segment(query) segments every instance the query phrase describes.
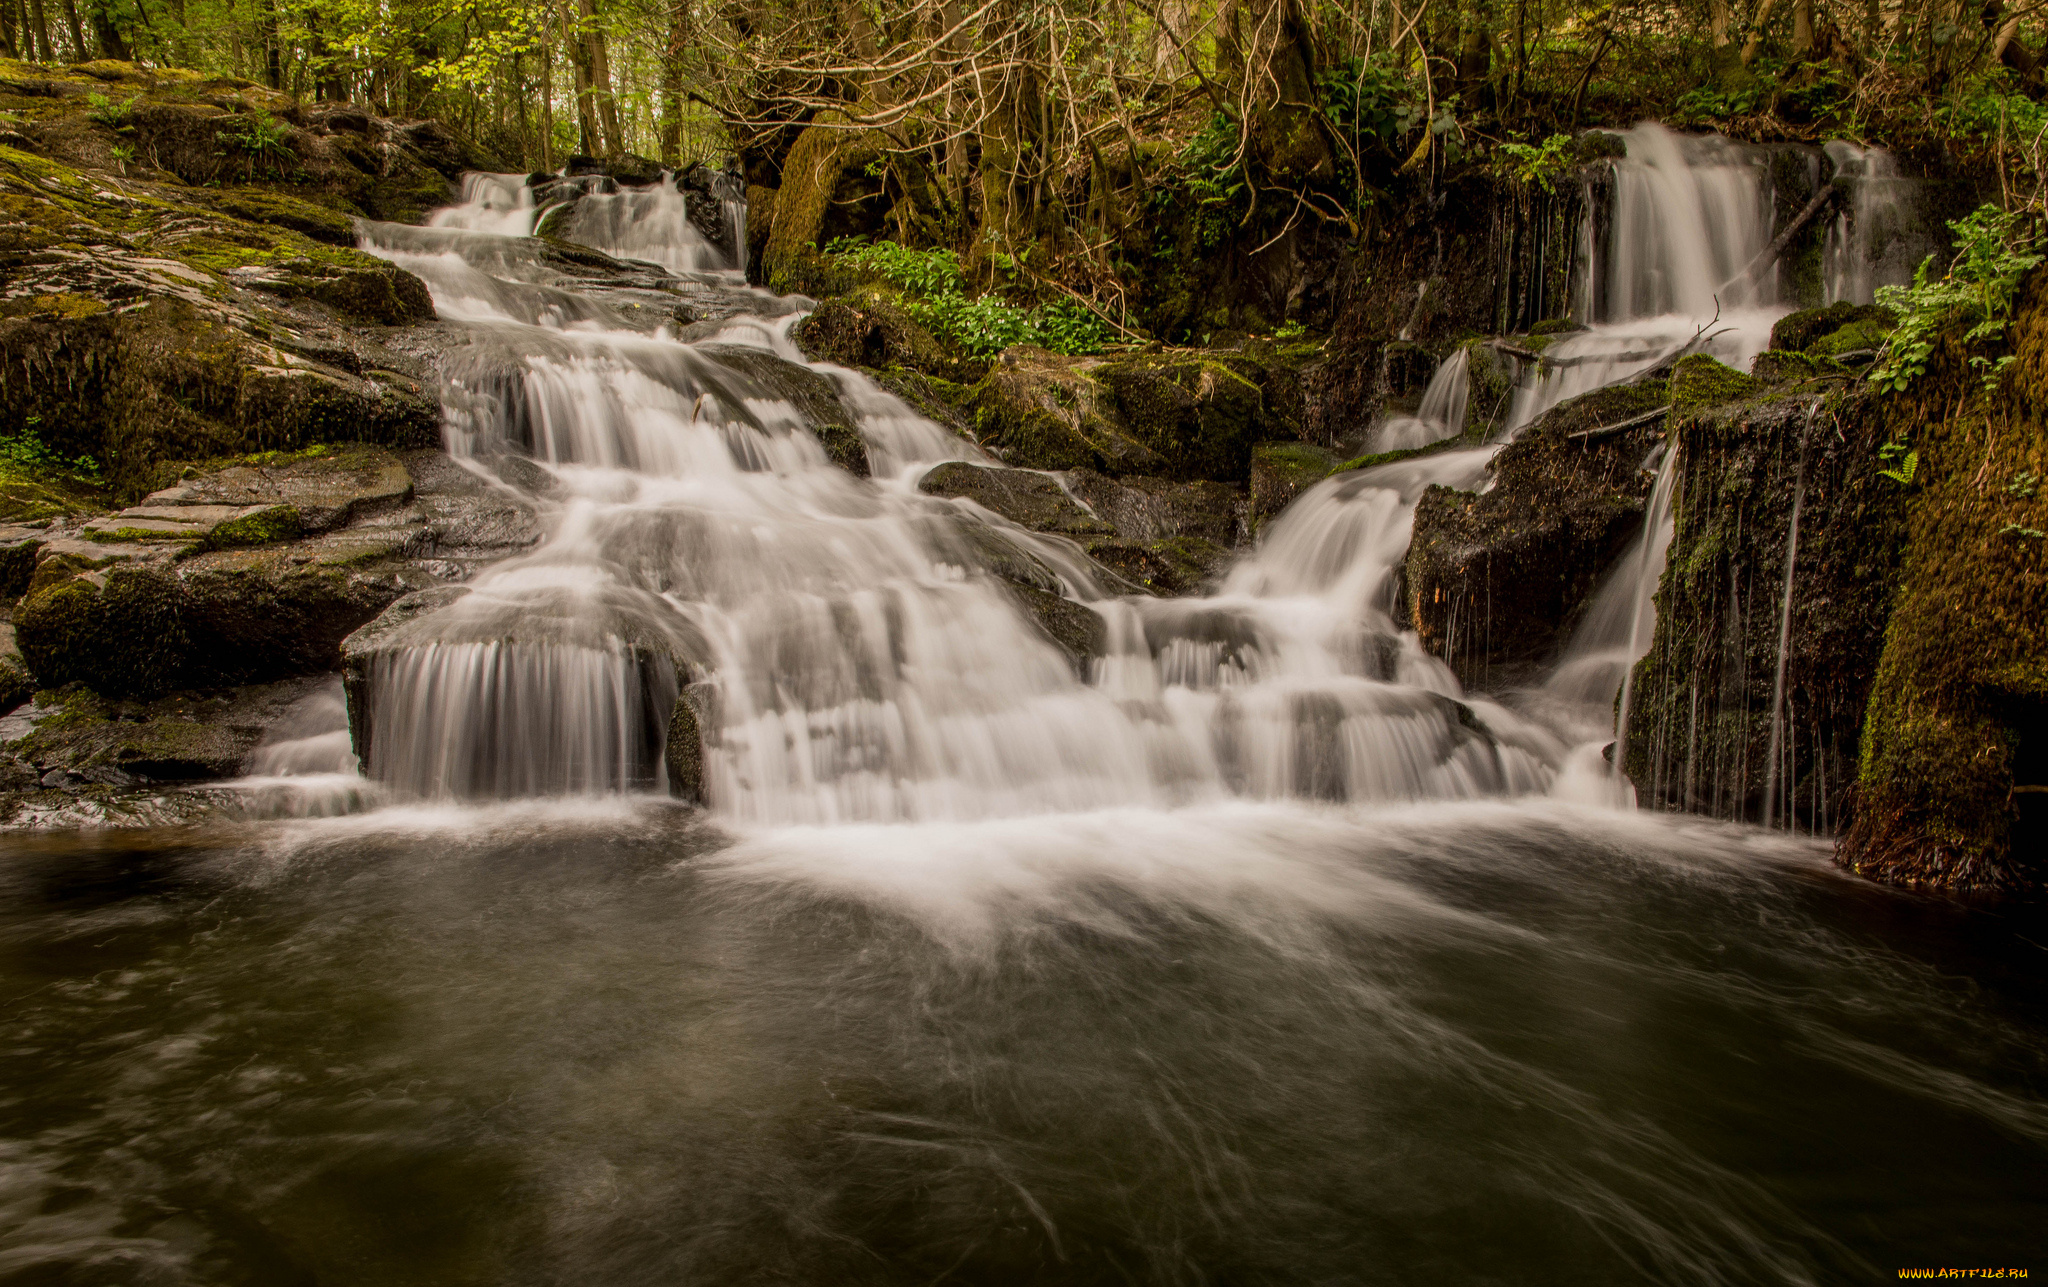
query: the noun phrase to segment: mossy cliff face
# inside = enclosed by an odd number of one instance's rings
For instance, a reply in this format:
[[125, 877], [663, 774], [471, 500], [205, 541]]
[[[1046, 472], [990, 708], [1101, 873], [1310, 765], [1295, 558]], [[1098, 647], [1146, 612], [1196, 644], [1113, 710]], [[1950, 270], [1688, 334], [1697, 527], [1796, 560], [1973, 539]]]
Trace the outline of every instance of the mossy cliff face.
[[1597, 391], [1559, 405], [1500, 452], [1491, 466], [1495, 486], [1481, 495], [1432, 485], [1419, 502], [1405, 571], [1409, 610], [1423, 646], [1448, 663], [1466, 685], [1493, 688], [1523, 680], [1560, 648], [1575, 612], [1638, 531], [1654, 474], [1645, 467], [1661, 428], [1654, 420], [1612, 432], [1601, 432], [1663, 409], [1670, 395], [1665, 382], [1652, 380]]
[[[1674, 535], [1657, 595], [1657, 623], [1650, 650], [1636, 668], [1625, 764], [1643, 802], [1733, 819], [1761, 820], [1769, 793], [1775, 824], [1825, 832], [1841, 823], [1850, 800], [1864, 713], [1902, 554], [1906, 497], [1899, 485], [1881, 476], [1877, 449], [1886, 437], [1881, 405], [1860, 379], [1839, 376], [1735, 403], [1674, 411], [1668, 436], [1674, 461]], [[1789, 540], [1795, 504], [1799, 518], [1776, 778], [1771, 774], [1772, 718]]]
[[[148, 124], [152, 112], [195, 111], [208, 120], [235, 113], [187, 98], [234, 92], [171, 75], [161, 82], [112, 63], [74, 74], [0, 63], [0, 106], [16, 111], [22, 124], [0, 142], [0, 420], [27, 427], [62, 456], [98, 459], [117, 499], [133, 499], [155, 463], [351, 439], [401, 445], [436, 441], [438, 416], [421, 363], [392, 351], [364, 328], [430, 320], [434, 313], [424, 285], [409, 273], [352, 248], [352, 214], [376, 212], [338, 195], [321, 150], [291, 134], [281, 147], [299, 160], [252, 184], [194, 188], [180, 177], [171, 135]], [[87, 115], [87, 92], [100, 92], [127, 112], [115, 126]], [[158, 160], [124, 166], [110, 152], [117, 144]], [[449, 199], [447, 180], [435, 172], [434, 203]]]
[[2043, 574], [2048, 528], [2048, 424], [2048, 276], [2038, 273], [2029, 282], [2010, 330], [2015, 361], [1994, 397], [1983, 397], [1952, 327], [1925, 375], [1887, 407], [1886, 430], [1918, 455], [1905, 498], [1906, 551], [1896, 600], [1877, 665], [1861, 747], [1855, 820], [1841, 841], [1840, 859], [1857, 871], [1883, 880], [1958, 888], [2040, 888], [2047, 880], [2039, 809], [2048, 783], [2048, 580]]
[[[219, 191], [220, 206], [256, 223], [284, 223], [300, 217], [337, 232], [335, 225], [303, 210], [310, 205], [344, 216], [410, 221], [453, 199], [453, 183], [464, 170], [505, 170], [505, 164], [438, 121], [391, 121], [346, 104], [305, 104], [244, 79], [107, 61], [62, 68], [0, 58], [0, 108], [13, 123], [10, 144], [70, 166], [117, 173], [127, 182], [178, 184], [193, 192]], [[281, 218], [236, 207], [236, 194], [254, 185], [260, 202], [290, 197], [298, 214]], [[112, 110], [95, 117], [90, 111], [90, 94], [103, 95]], [[133, 152], [125, 162], [114, 153], [117, 146]]]

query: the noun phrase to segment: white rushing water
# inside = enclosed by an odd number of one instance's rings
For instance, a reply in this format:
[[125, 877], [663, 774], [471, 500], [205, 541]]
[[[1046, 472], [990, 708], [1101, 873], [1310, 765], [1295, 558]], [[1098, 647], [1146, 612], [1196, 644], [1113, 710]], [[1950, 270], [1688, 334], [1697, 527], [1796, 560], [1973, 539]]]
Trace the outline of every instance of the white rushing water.
[[1880, 148], [1863, 148], [1843, 140], [1827, 143], [1825, 150], [1834, 167], [1834, 181], [1846, 190], [1823, 242], [1823, 278], [1826, 303], [1872, 304], [1878, 286], [1909, 284], [1920, 261], [1936, 248], [1927, 235], [1919, 208], [1919, 182], [1901, 175], [1891, 154]]
[[1381, 428], [1373, 450], [1381, 452], [1425, 446], [1462, 432], [1466, 422], [1469, 397], [1469, 352], [1461, 346], [1438, 365], [1414, 416], [1391, 416]]
[[[920, 495], [916, 480], [944, 460], [996, 463], [855, 372], [806, 362], [789, 338], [790, 303], [760, 294], [713, 338], [689, 343], [620, 326], [605, 304], [556, 284], [522, 239], [520, 176], [476, 176], [430, 229], [367, 224], [364, 245], [422, 275], [444, 316], [470, 323], [470, 344], [444, 361], [449, 450], [464, 460], [528, 454], [553, 474], [544, 543], [476, 578], [467, 596], [413, 623], [371, 672], [371, 776], [414, 794], [489, 797], [660, 789], [670, 703], [683, 692], [702, 729], [704, 790], [714, 810], [733, 821], [774, 824], [954, 820], [1233, 798], [1380, 801], [1545, 792], [1583, 793], [1581, 741], [1597, 746], [1621, 676], [1646, 645], [1649, 598], [1668, 538], [1666, 482], [1644, 538], [1597, 606], [1551, 696], [1520, 714], [1463, 689], [1399, 624], [1398, 585], [1418, 498], [1430, 484], [1479, 488], [1497, 446], [1452, 450], [1327, 480], [1304, 493], [1210, 596], [1167, 600], [1127, 594], [1067, 540], [1026, 532], [970, 503]], [[1770, 235], [1767, 175], [1740, 148], [1641, 126], [1619, 163], [1601, 325], [1554, 342], [1545, 369], [1517, 393], [1509, 434], [1564, 397], [1631, 376], [1690, 346], [1745, 366], [1776, 315], [1770, 283], [1740, 276]], [[686, 197], [668, 179], [652, 189], [586, 193], [560, 225], [572, 239], [740, 294], [746, 288], [686, 217]], [[1108, 652], [1082, 677], [989, 569], [996, 563], [1034, 567], [1041, 583], [1105, 619]], [[1468, 385], [1460, 352], [1440, 368], [1413, 423], [1390, 425], [1381, 445], [1426, 444], [1458, 432]], [[830, 390], [864, 439], [874, 477], [860, 480], [833, 463], [800, 408]]]
[[[477, 212], [441, 220], [432, 231], [372, 225], [364, 244], [422, 274], [445, 314], [474, 324], [474, 344], [445, 362], [450, 450], [470, 459], [521, 451], [546, 464], [561, 484], [545, 543], [477, 578], [469, 595], [412, 627], [413, 646], [380, 659], [372, 677], [372, 776], [419, 793], [478, 797], [657, 786], [663, 701], [681, 680], [660, 668], [676, 657], [703, 718], [706, 791], [715, 810], [738, 821], [797, 823], [972, 818], [1126, 805], [1169, 805], [1226, 795], [1367, 800], [1473, 796], [1543, 789], [1562, 747], [1492, 702], [1471, 698], [1393, 622], [1395, 581], [1419, 493], [1431, 483], [1476, 484], [1491, 450], [1457, 452], [1340, 478], [1305, 495], [1212, 599], [1121, 599], [1069, 542], [1017, 530], [971, 505], [919, 495], [914, 482], [934, 464], [981, 454], [854, 372], [803, 363], [782, 322], [737, 320], [714, 341], [688, 344], [604, 325], [601, 310], [569, 314], [504, 241]], [[565, 224], [611, 250], [707, 278], [699, 237], [666, 187], [611, 197]], [[1106, 617], [1111, 651], [1084, 680], [985, 567], [990, 546], [1045, 568], [1061, 592]], [[825, 375], [865, 437], [876, 479], [859, 480], [832, 463], [797, 409], [792, 381]], [[478, 182], [471, 193], [502, 203], [499, 186]]]

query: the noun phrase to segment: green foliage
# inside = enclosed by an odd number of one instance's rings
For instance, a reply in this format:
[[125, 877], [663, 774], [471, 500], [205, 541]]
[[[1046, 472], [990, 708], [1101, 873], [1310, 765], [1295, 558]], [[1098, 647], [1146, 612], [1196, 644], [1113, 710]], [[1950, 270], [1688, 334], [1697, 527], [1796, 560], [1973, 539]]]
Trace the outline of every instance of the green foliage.
[[1567, 134], [1552, 134], [1540, 146], [1508, 142], [1500, 145], [1500, 168], [1525, 185], [1539, 186], [1546, 192], [1554, 191], [1556, 182], [1570, 172], [1573, 162], [1571, 151], [1573, 139]]
[[2008, 494], [2024, 499], [2031, 499], [2038, 493], [2040, 478], [2033, 470], [2020, 470], [2014, 474], [2005, 487]]
[[295, 161], [296, 157], [289, 144], [290, 126], [262, 110], [251, 115], [230, 117], [216, 133], [217, 142], [242, 152], [252, 165], [261, 162], [283, 163]]
[[[1910, 287], [1889, 286], [1878, 288], [1877, 302], [1900, 318], [1868, 378], [1882, 388], [1901, 392], [1923, 373], [1946, 320], [1958, 312], [1972, 325], [1962, 338], [1965, 345], [2002, 338], [2019, 283], [2044, 257], [2035, 251], [2036, 231], [2030, 216], [1985, 205], [1965, 218], [1948, 224], [1957, 237], [1957, 260], [1942, 278], [1931, 279], [1934, 256], [1922, 262]], [[1972, 359], [1982, 371], [1987, 389], [1994, 387], [2008, 360]]]
[[95, 480], [101, 472], [99, 463], [91, 455], [81, 455], [67, 459], [46, 445], [32, 427], [25, 427], [13, 435], [0, 436], [0, 469], [32, 475], [64, 475]]
[[1391, 154], [1399, 147], [1401, 139], [1419, 124], [1425, 101], [1417, 99], [1415, 81], [1396, 61], [1383, 54], [1368, 60], [1354, 57], [1324, 71], [1317, 79], [1323, 110], [1329, 121], [1361, 151], [1373, 146]]
[[1674, 115], [1676, 123], [1687, 124], [1726, 120], [1756, 113], [1765, 103], [1765, 91], [1760, 84], [1752, 83], [1734, 88], [1711, 85], [1701, 86], [1680, 96], [1675, 106]]
[[1911, 485], [1917, 470], [1919, 455], [1903, 443], [1891, 442], [1879, 448], [1880, 461], [1889, 467], [1879, 469], [1880, 475], [1904, 485]]
[[[914, 296], [907, 309], [919, 324], [973, 356], [986, 357], [1017, 344], [1034, 344], [1065, 355], [1098, 352], [1109, 335], [1099, 318], [1078, 302], [1061, 299], [1034, 309], [1023, 308], [991, 293], [968, 297], [957, 253], [943, 249], [913, 250], [890, 240], [866, 244], [855, 238], [837, 238], [826, 246], [826, 253], [878, 276]], [[996, 266], [1013, 277], [1023, 269], [1022, 257], [1002, 256]]]
[[134, 129], [129, 120], [139, 96], [130, 98], [123, 103], [115, 104], [104, 94], [94, 92], [87, 95], [88, 107], [87, 115], [89, 119], [118, 133], [130, 133]]
[[928, 296], [960, 292], [964, 283], [957, 253], [943, 249], [913, 250], [888, 239], [870, 244], [858, 238], [838, 238], [826, 245], [826, 253], [838, 256], [848, 265], [875, 273], [901, 289]]

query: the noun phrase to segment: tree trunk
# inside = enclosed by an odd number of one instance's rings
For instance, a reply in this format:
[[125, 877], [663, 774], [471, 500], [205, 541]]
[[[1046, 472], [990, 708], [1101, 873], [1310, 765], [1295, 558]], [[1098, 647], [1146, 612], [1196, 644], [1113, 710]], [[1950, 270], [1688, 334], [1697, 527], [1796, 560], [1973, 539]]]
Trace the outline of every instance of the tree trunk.
[[1295, 0], [1229, 0], [1224, 16], [1224, 39], [1218, 43], [1218, 71], [1231, 101], [1238, 103], [1251, 161], [1263, 179], [1291, 187], [1335, 174], [1335, 158], [1320, 122], [1313, 46]]
[[89, 11], [99, 57], [121, 61], [133, 61], [133, 54], [110, 9], [106, 0], [89, 0]]
[[841, 174], [850, 166], [864, 165], [880, 153], [879, 143], [870, 132], [846, 130], [847, 117], [835, 111], [823, 113], [799, 135], [784, 162], [781, 185], [775, 198], [773, 220], [762, 256], [763, 279], [778, 290], [815, 250]]
[[276, 0], [265, 0], [260, 10], [259, 28], [264, 43], [264, 68], [266, 85], [273, 90], [283, 90], [283, 72], [278, 27]]
[[84, 61], [88, 59], [87, 47], [75, 2], [75, 0], [63, 0], [63, 9], [72, 43], [72, 61]]
[[1815, 32], [1813, 0], [1794, 0], [1792, 13], [1793, 19], [1792, 54], [1795, 61], [1804, 61], [1812, 52], [1815, 41]]
[[603, 155], [614, 157], [621, 155], [624, 150], [614, 95], [605, 37], [597, 19], [594, 0], [577, 0], [587, 52], [587, 75], [592, 86], [594, 103], [603, 137]]
[[683, 107], [683, 59], [691, 43], [691, 17], [688, 0], [668, 0], [668, 27], [662, 61], [660, 86], [662, 115], [659, 137], [660, 160], [672, 168], [681, 164], [681, 131]]
[[1741, 51], [1741, 63], [1745, 68], [1751, 64], [1761, 48], [1767, 26], [1772, 15], [1775, 0], [1760, 0], [1756, 13], [1754, 25], [1750, 34]]
[[594, 93], [587, 49], [565, 2], [559, 10], [564, 49], [570, 61], [573, 77], [574, 98], [579, 126], [579, 149], [582, 155], [593, 157], [604, 154], [604, 146], [594, 102]]

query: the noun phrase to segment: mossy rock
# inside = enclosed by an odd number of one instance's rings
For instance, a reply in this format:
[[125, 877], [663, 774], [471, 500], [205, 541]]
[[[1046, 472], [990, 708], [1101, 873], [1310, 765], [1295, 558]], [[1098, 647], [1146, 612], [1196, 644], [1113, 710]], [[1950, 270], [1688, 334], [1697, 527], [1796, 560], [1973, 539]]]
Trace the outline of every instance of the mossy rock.
[[1006, 583], [1004, 587], [1021, 610], [1068, 659], [1080, 680], [1088, 680], [1094, 660], [1107, 655], [1107, 624], [1099, 613], [1047, 590], [1017, 583]]
[[1670, 402], [1674, 410], [1713, 406], [1747, 397], [1756, 392], [1757, 382], [1751, 377], [1734, 370], [1709, 355], [1696, 353], [1681, 359], [1674, 368], [1670, 382]]
[[810, 359], [852, 367], [882, 368], [895, 367], [946, 377], [980, 373], [985, 368], [979, 363], [963, 363], [911, 317], [899, 293], [885, 288], [868, 287], [823, 303], [795, 326], [791, 336]]
[[1095, 560], [1127, 582], [1150, 593], [1163, 596], [1181, 596], [1199, 593], [1215, 582], [1233, 558], [1231, 549], [1217, 542], [1198, 537], [1187, 536], [1144, 542], [1102, 538], [1083, 542], [1083, 549]]
[[56, 688], [75, 681], [114, 696], [152, 696], [176, 686], [184, 676], [191, 646], [184, 593], [174, 576], [152, 568], [117, 566], [108, 571], [77, 576], [28, 596], [17, 610], [15, 626], [22, 657], [41, 685]]
[[1884, 346], [1893, 327], [1877, 319], [1865, 318], [1850, 323], [1813, 342], [1806, 351], [1816, 357], [1839, 360], [1852, 354], [1873, 355]]
[[1794, 312], [1780, 319], [1772, 326], [1770, 349], [1803, 352], [1810, 351], [1814, 343], [1854, 323], [1872, 323], [1888, 332], [1897, 322], [1891, 311], [1872, 305], [1854, 305], [1842, 300], [1826, 306]]
[[263, 545], [294, 539], [302, 533], [303, 525], [300, 513], [296, 507], [288, 505], [276, 505], [257, 513], [219, 524], [206, 535], [205, 546], [216, 549]]
[[1767, 350], [1753, 358], [1750, 375], [1760, 384], [1775, 385], [1800, 382], [1820, 377], [1831, 370], [1807, 353], [1782, 350]]
[[1015, 468], [1063, 470], [1087, 467], [1112, 475], [1169, 473], [1167, 458], [1126, 430], [1116, 400], [1089, 368], [1038, 350], [1011, 349], [969, 393], [974, 438]]
[[244, 186], [219, 190], [211, 195], [212, 204], [218, 209], [252, 223], [277, 225], [330, 245], [353, 248], [357, 241], [355, 219], [360, 213], [351, 209], [340, 209], [267, 187]]
[[1301, 493], [1335, 471], [1339, 463], [1334, 453], [1308, 443], [1261, 443], [1253, 446], [1249, 470], [1250, 517], [1254, 526], [1260, 526], [1278, 514]]
[[1094, 379], [1111, 390], [1126, 433], [1161, 458], [1165, 467], [1154, 472], [1171, 478], [1243, 481], [1249, 474], [1251, 448], [1267, 426], [1260, 386], [1229, 363], [1207, 356], [1143, 356], [1104, 363], [1090, 373]]

